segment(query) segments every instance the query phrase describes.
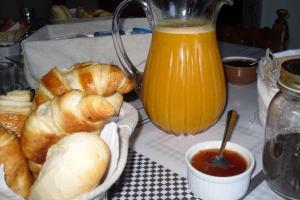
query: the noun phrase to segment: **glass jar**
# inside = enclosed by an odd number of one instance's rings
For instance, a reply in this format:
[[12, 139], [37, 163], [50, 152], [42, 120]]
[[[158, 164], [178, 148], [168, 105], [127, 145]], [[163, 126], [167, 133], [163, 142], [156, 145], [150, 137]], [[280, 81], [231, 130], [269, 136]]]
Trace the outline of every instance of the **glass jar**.
[[300, 199], [300, 59], [293, 59], [283, 63], [280, 70], [280, 76], [278, 82], [278, 86], [280, 90], [274, 97], [269, 105], [265, 133], [265, 142], [263, 152], [263, 168], [266, 180], [271, 189], [281, 196], [288, 199]]

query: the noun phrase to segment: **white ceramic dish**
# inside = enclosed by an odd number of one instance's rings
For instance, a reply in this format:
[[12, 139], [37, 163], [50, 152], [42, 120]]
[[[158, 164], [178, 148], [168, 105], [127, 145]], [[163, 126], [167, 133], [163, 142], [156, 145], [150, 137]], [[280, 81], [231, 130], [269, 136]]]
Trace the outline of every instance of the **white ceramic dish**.
[[221, 144], [221, 141], [209, 141], [196, 144], [188, 149], [185, 155], [185, 160], [187, 167], [187, 177], [189, 186], [194, 195], [199, 198], [207, 200], [232, 200], [239, 199], [243, 197], [247, 191], [249, 184], [251, 176], [253, 170], [255, 165], [255, 161], [254, 157], [250, 151], [243, 147], [235, 143], [227, 142], [226, 149], [238, 152], [246, 159], [248, 165], [246, 171], [240, 174], [234, 176], [226, 177], [220, 177], [208, 175], [201, 172], [195, 169], [191, 164], [191, 160], [194, 155], [201, 150], [219, 148]]

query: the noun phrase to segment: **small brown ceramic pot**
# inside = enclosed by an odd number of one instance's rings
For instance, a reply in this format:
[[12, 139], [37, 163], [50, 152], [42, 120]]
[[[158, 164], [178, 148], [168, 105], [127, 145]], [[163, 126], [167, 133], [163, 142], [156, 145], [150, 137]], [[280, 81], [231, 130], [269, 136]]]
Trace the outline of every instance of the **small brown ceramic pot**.
[[226, 57], [224, 58], [223, 59], [223, 63], [226, 79], [229, 82], [236, 85], [244, 85], [252, 83], [256, 81], [257, 77], [256, 69], [257, 67], [257, 63], [255, 58], [245, 57]]

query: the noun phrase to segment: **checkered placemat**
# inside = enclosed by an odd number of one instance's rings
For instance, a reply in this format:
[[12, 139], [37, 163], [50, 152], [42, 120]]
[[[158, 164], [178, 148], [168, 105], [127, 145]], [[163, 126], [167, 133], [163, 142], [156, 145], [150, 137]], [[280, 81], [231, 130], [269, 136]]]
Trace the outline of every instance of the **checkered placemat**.
[[136, 152], [129, 148], [128, 156], [128, 160], [126, 166], [122, 175], [119, 180], [108, 192], [108, 199], [125, 199], [144, 200], [149, 199], [153, 200], [158, 199], [195, 199], [187, 186], [187, 182], [185, 178], [180, 176], [179, 175], [164, 167]]

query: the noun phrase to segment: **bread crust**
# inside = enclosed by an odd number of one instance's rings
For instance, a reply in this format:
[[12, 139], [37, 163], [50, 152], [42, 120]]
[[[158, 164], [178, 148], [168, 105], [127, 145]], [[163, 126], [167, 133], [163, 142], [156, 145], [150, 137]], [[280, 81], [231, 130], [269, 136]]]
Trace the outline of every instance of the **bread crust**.
[[21, 138], [22, 148], [26, 158], [41, 165], [45, 160], [47, 152], [50, 146], [54, 144], [62, 138], [76, 132], [94, 132], [100, 129], [110, 117], [117, 115], [123, 102], [123, 98], [121, 94], [115, 93], [114, 95], [107, 97], [103, 97], [99, 95], [90, 95], [78, 90], [73, 90], [67, 92], [62, 95], [57, 97], [52, 100], [40, 105], [38, 108], [31, 113], [26, 122], [23, 129], [23, 133]]
[[73, 89], [77, 89], [85, 92], [88, 94], [97, 94], [103, 96], [109, 96], [117, 92], [123, 94], [130, 92], [135, 86], [134, 81], [127, 77], [119, 67], [113, 65], [101, 64], [94, 62], [84, 62], [82, 63], [75, 64], [69, 68], [62, 69], [58, 69], [57, 67], [52, 68], [49, 72], [42, 77], [39, 85], [37, 89], [36, 95], [34, 101], [36, 106], [37, 106], [51, 99], [55, 96], [63, 95], [64, 93]]
[[4, 164], [4, 168], [5, 180], [7, 184], [12, 190], [26, 199], [27, 199], [29, 194], [30, 188], [32, 184], [32, 178], [28, 166], [28, 164], [21, 150], [20, 142], [16, 135], [11, 132], [0, 125], [0, 164]]
[[0, 112], [0, 125], [6, 128], [11, 130], [12, 131], [18, 136], [19, 136], [19, 138], [22, 133], [22, 129], [24, 125], [27, 118], [28, 114], [16, 114], [18, 113], [13, 114], [5, 113], [1, 114]]
[[32, 104], [30, 91], [24, 90], [15, 90], [10, 92], [5, 95], [1, 95], [0, 98], [0, 125], [11, 131], [20, 137], [25, 122], [28, 116], [31, 111]]
[[31, 189], [30, 196], [30, 200], [64, 200], [71, 199], [78, 195], [82, 194], [91, 190], [99, 184], [107, 172], [110, 160], [110, 150], [106, 143], [98, 136], [83, 132], [67, 136], [59, 141], [49, 149], [46, 160], [42, 167], [38, 177]]

